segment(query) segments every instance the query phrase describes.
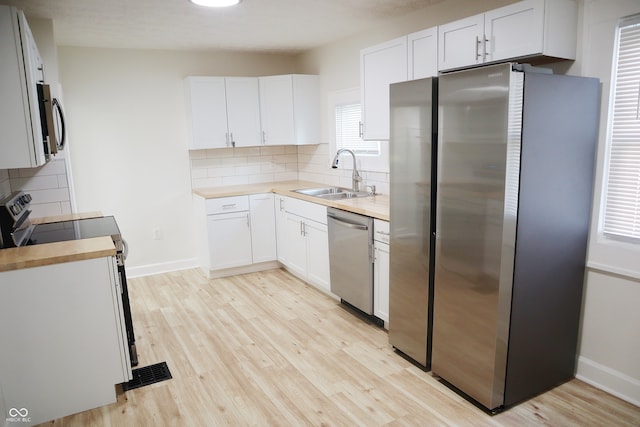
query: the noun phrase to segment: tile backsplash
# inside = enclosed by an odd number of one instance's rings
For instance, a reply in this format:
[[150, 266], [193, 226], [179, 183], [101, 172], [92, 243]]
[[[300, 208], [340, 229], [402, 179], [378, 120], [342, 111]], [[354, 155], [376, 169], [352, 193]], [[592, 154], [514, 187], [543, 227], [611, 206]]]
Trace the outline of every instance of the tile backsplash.
[[[214, 187], [293, 180], [303, 180], [338, 186], [351, 187], [351, 169], [331, 169], [328, 144], [305, 146], [280, 146], [228, 148], [190, 151], [191, 175], [192, 188]], [[389, 186], [389, 174], [362, 170], [360, 172], [363, 179], [362, 188], [366, 185], [376, 185], [377, 193], [388, 194]]]
[[55, 216], [71, 213], [70, 194], [65, 160], [62, 153], [43, 166], [34, 168], [12, 169], [0, 171], [0, 192], [23, 191], [30, 193], [33, 198], [31, 205], [32, 212], [31, 217]]

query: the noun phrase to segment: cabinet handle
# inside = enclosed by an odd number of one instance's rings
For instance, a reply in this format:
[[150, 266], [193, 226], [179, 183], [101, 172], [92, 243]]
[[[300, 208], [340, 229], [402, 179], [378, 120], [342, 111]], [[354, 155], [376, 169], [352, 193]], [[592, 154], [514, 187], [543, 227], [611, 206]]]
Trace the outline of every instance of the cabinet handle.
[[388, 236], [391, 234], [388, 232], [380, 231], [376, 231], [376, 233], [381, 235]]
[[482, 43], [478, 36], [476, 36], [476, 61], [481, 58], [482, 55], [480, 54], [479, 49], [481, 43]]
[[303, 235], [303, 223], [304, 222], [300, 221], [300, 234]]
[[373, 263], [375, 264], [378, 260], [378, 253], [379, 249], [374, 247]]
[[279, 210], [281, 211], [285, 210], [284, 209], [283, 205], [284, 199], [280, 198], [279, 201]]
[[231, 131], [230, 135], [230, 139], [231, 145], [233, 147], [235, 147], [235, 142], [233, 137], [233, 133]]
[[262, 144], [265, 145], [266, 145], [266, 132], [264, 131], [262, 131]]
[[224, 209], [228, 209], [235, 208], [236, 206], [236, 204], [224, 204], [226, 205], [222, 205], [223, 210]]
[[305, 238], [307, 234], [306, 229], [306, 224], [303, 220], [302, 225], [303, 235]]
[[489, 40], [486, 35], [481, 38], [483, 39], [482, 48], [482, 58], [485, 62], [487, 59], [487, 43], [489, 43]]
[[361, 121], [359, 121], [359, 137], [362, 138], [363, 136], [363, 122]]
[[247, 227], [250, 229], [251, 228], [250, 225], [250, 215], [248, 214], [246, 214], [247, 223]]

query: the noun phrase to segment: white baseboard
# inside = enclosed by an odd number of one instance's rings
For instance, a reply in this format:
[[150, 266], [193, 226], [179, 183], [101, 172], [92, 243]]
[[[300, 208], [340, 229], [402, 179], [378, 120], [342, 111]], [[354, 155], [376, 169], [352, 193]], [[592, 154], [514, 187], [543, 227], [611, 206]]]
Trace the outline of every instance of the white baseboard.
[[252, 273], [271, 269], [275, 269], [280, 268], [280, 264], [276, 261], [270, 261], [266, 262], [244, 266], [239, 267], [229, 268], [221, 270], [211, 270], [208, 275], [210, 279], [227, 277], [242, 274]]
[[157, 274], [175, 271], [190, 269], [199, 267], [199, 262], [197, 258], [188, 259], [175, 261], [164, 263], [152, 264], [135, 267], [127, 267], [125, 262], [126, 273], [128, 278], [132, 278]]
[[607, 392], [621, 399], [640, 407], [640, 380], [636, 379], [616, 370], [581, 356], [578, 358], [578, 364], [576, 378]]

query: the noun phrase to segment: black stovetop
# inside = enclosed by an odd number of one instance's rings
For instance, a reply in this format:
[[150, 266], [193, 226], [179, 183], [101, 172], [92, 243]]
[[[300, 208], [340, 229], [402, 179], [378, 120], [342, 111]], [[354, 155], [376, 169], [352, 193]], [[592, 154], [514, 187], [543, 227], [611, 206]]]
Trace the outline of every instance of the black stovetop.
[[30, 245], [82, 239], [106, 236], [110, 236], [115, 240], [121, 240], [120, 230], [113, 216], [83, 219], [41, 224], [36, 225], [27, 244]]

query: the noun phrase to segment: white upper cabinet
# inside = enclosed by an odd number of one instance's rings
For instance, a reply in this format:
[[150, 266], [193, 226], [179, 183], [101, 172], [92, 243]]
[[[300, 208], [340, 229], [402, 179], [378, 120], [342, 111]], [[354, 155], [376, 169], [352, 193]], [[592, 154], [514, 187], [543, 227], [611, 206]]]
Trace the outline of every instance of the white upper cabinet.
[[482, 63], [482, 54], [484, 35], [484, 15], [481, 14], [459, 20], [454, 22], [439, 26], [439, 33], [438, 40], [439, 44], [438, 53], [438, 66], [439, 70], [453, 69]]
[[406, 81], [408, 77], [407, 66], [407, 37], [404, 36], [387, 42], [361, 50], [360, 55], [361, 84], [362, 132], [362, 138], [366, 140], [389, 140], [389, 84], [398, 82]]
[[408, 59], [408, 79], [412, 80], [436, 76], [438, 72], [438, 42], [437, 44], [438, 31], [437, 27], [428, 29], [407, 35]]
[[189, 149], [220, 148], [227, 147], [228, 138], [225, 82], [223, 77], [188, 77], [186, 81], [187, 87], [188, 110], [190, 111], [190, 128]]
[[0, 143], [0, 169], [36, 167], [45, 164], [48, 151], [42, 132], [37, 89], [37, 84], [44, 81], [43, 63], [25, 17], [23, 13], [12, 7], [0, 5], [0, 66], [0, 96], [3, 106], [0, 116], [0, 129], [2, 129], [2, 139]]
[[315, 144], [320, 143], [320, 104], [318, 75], [278, 75], [278, 76], [259, 77], [260, 99], [260, 112], [262, 124], [262, 145], [292, 145]]
[[441, 71], [513, 59], [537, 57], [543, 56], [560, 59], [575, 59], [577, 34], [577, 4], [575, 0], [525, 0], [520, 2], [440, 26], [438, 35], [439, 69]]
[[230, 145], [233, 147], [243, 147], [260, 145], [261, 141], [261, 133], [258, 78], [254, 77], [225, 77], [227, 113], [227, 119]]
[[186, 79], [188, 107], [190, 115], [190, 128], [189, 149], [204, 149], [261, 145], [258, 78], [252, 77], [189, 77]]

